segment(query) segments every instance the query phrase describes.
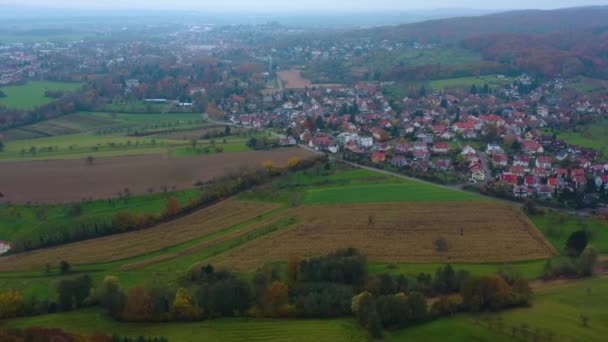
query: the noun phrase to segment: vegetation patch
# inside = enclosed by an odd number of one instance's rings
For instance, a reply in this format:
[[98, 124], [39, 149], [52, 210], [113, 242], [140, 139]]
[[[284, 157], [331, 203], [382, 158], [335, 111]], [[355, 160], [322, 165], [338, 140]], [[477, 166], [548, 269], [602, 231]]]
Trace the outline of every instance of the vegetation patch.
[[56, 92], [68, 92], [78, 90], [81, 86], [80, 84], [76, 83], [54, 82], [44, 81], [30, 81], [25, 84], [10, 86], [0, 88], [6, 97], [0, 97], [0, 105], [16, 109], [29, 109], [53, 102], [55, 98], [47, 96], [47, 91]]

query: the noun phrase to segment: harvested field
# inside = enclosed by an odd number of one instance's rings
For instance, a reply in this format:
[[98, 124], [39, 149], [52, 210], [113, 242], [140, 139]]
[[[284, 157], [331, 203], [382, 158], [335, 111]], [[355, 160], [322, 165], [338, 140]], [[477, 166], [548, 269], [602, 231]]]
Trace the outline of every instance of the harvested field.
[[265, 213], [280, 208], [279, 204], [251, 202], [228, 200], [204, 209], [182, 218], [152, 228], [73, 243], [57, 247], [39, 250], [0, 258], [0, 271], [28, 270], [41, 267], [48, 263], [55, 265], [64, 260], [74, 264], [88, 264], [114, 261], [130, 258], [157, 251], [218, 232], [245, 221], [253, 219]]
[[[520, 210], [505, 204], [490, 202], [460, 202], [418, 202], [371, 204], [351, 204], [316, 206], [303, 206], [293, 210], [292, 214], [302, 223], [294, 228], [278, 232], [216, 257], [212, 262], [242, 271], [247, 271], [267, 262], [285, 261], [289, 256], [309, 257], [328, 253], [338, 248], [356, 247], [373, 262], [414, 262], [418, 263], [433, 262], [508, 262], [548, 258], [556, 254], [555, 250]], [[439, 251], [437, 245], [439, 238], [447, 242], [447, 250]]]
[[289, 89], [303, 89], [307, 87], [311, 87], [314, 85], [310, 81], [302, 77], [301, 71], [297, 70], [290, 70], [286, 71], [282, 71], [278, 72], [278, 76], [280, 80], [283, 84], [284, 88]]
[[313, 156], [309, 152], [296, 148], [267, 151], [254, 151], [217, 154], [178, 158], [171, 158], [161, 155], [144, 155], [124, 157], [100, 158], [96, 159], [93, 165], [87, 165], [83, 159], [69, 160], [56, 160], [17, 162], [0, 162], [0, 190], [4, 195], [4, 201], [15, 203], [60, 203], [80, 201], [84, 198], [108, 198], [115, 197], [127, 187], [131, 194], [146, 194], [151, 187], [156, 191], [164, 185], [171, 189], [183, 189], [192, 188], [197, 181], [207, 181], [224, 174], [229, 170], [236, 170], [245, 166], [259, 167], [263, 161], [270, 160], [276, 165], [284, 165], [290, 157], [307, 158]]

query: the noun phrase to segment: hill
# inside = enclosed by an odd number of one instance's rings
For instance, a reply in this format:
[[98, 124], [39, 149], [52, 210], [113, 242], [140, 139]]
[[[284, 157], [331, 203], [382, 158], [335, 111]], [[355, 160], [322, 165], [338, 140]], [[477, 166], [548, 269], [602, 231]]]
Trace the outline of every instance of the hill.
[[575, 30], [582, 30], [606, 25], [606, 19], [608, 15], [608, 6], [594, 6], [590, 7], [580, 7], [551, 10], [522, 10], [499, 13], [475, 17], [463, 17], [433, 20], [417, 23], [388, 27], [382, 27], [365, 30], [357, 30], [348, 34], [352, 36], [366, 36], [377, 39], [401, 39], [413, 41], [422, 41], [438, 43], [454, 43], [468, 37], [484, 34], [511, 33], [539, 34]]

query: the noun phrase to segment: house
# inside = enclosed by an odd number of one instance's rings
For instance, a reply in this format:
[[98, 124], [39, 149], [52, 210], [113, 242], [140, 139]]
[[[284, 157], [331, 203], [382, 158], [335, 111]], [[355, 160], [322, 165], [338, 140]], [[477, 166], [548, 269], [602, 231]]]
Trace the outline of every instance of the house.
[[436, 142], [433, 146], [433, 152], [435, 153], [442, 154], [446, 154], [448, 153], [450, 148], [449, 147], [448, 143], [444, 142]]
[[501, 177], [501, 181], [505, 182], [506, 183], [514, 185], [518, 185], [519, 183], [518, 176], [511, 174], [502, 174]]
[[317, 137], [313, 137], [309, 142], [309, 147], [318, 150], [324, 149], [328, 148], [331, 142], [329, 137], [321, 136]]
[[514, 157], [513, 165], [515, 166], [528, 167], [530, 163], [531, 158], [528, 156], [522, 155], [518, 155]]
[[0, 255], [5, 253], [9, 251], [11, 248], [10, 244], [8, 242], [1, 240], [0, 241]]
[[297, 141], [292, 137], [288, 137], [281, 139], [280, 144], [283, 146], [293, 146], [297, 144]]
[[553, 188], [547, 185], [543, 185], [538, 188], [537, 194], [540, 198], [549, 199], [553, 196], [554, 191]]
[[428, 151], [428, 146], [426, 142], [416, 142], [414, 145], [414, 151]]
[[524, 183], [526, 186], [535, 187], [540, 186], [541, 182], [540, 177], [529, 175], [531, 176], [525, 176], [524, 179]]
[[492, 156], [492, 165], [495, 167], [506, 167], [508, 164], [508, 157], [504, 154], [497, 154]]
[[374, 127], [371, 130], [373, 138], [380, 141], [386, 141], [390, 139], [390, 135], [386, 130], [379, 128]]
[[525, 140], [521, 142], [521, 145], [522, 151], [528, 154], [540, 154], [544, 153], [544, 149], [538, 142], [531, 140]]
[[521, 166], [512, 166], [509, 171], [509, 173], [518, 177], [523, 177], [525, 174], [525, 168]]
[[414, 159], [419, 160], [427, 160], [430, 158], [430, 154], [428, 150], [415, 150], [414, 149], [413, 154]]
[[485, 173], [483, 170], [479, 169], [475, 170], [474, 170], [471, 175], [471, 178], [476, 181], [484, 181], [486, 177]]
[[532, 173], [534, 176], [541, 177], [546, 177], [547, 175], [547, 170], [543, 168], [534, 168], [532, 169]]
[[373, 151], [372, 154], [371, 158], [372, 162], [377, 163], [385, 162], [386, 158], [386, 156], [385, 152], [377, 151]]
[[396, 153], [405, 154], [407, 154], [409, 151], [410, 146], [406, 143], [399, 143], [395, 148]]
[[540, 156], [536, 158], [535, 164], [537, 168], [550, 169], [551, 169], [552, 165], [552, 158], [550, 157], [544, 156]]
[[409, 164], [408, 160], [405, 157], [401, 156], [396, 156], [391, 159], [391, 164], [396, 167], [404, 167], [408, 165]]
[[436, 168], [440, 171], [446, 171], [451, 168], [451, 161], [448, 159], [439, 159], [436, 163]]
[[496, 154], [504, 154], [505, 152], [503, 148], [497, 145], [493, 144], [488, 144], [486, 150], [487, 153], [491, 155]]
[[513, 189], [513, 193], [515, 197], [520, 198], [527, 198], [530, 194], [530, 190], [528, 187], [524, 186], [515, 186]]
[[565, 178], [567, 177], [569, 173], [567, 169], [559, 168], [555, 170], [555, 173], [557, 177]]

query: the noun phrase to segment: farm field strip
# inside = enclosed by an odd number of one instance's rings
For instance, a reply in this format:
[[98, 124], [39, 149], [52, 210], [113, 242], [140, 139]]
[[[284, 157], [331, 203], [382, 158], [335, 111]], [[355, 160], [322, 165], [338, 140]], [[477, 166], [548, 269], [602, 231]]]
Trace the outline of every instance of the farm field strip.
[[279, 217], [278, 219], [259, 226], [233, 237], [222, 239], [216, 243], [200, 248], [194, 251], [196, 253], [182, 255], [180, 258], [156, 265], [146, 269], [148, 271], [159, 271], [175, 269], [177, 267], [187, 267], [185, 268], [200, 266], [207, 264], [213, 264], [213, 258], [222, 254], [239, 248], [242, 246], [268, 235], [291, 228], [298, 221], [292, 217]]
[[[264, 237], [237, 250], [227, 252], [218, 258], [218, 264], [242, 271], [248, 271], [264, 263], [284, 261], [291, 255], [305, 257], [326, 254], [338, 248], [356, 247], [373, 262], [396, 263], [442, 263], [509, 262], [544, 259], [552, 257], [558, 253], [543, 237], [534, 226], [517, 208], [499, 203], [458, 201], [454, 202], [415, 202], [372, 204], [349, 204], [299, 207], [292, 212], [301, 223], [294, 228]], [[447, 246], [445, 251], [437, 251], [436, 241], [440, 239], [444, 240]]]
[[185, 246], [175, 246], [171, 248], [178, 250], [157, 255], [153, 257], [125, 264], [120, 267], [120, 270], [132, 270], [139, 269], [176, 259], [181, 257], [198, 253], [215, 245], [240, 236], [246, 233], [257, 230], [266, 225], [272, 224], [279, 220], [284, 215], [279, 215], [286, 210], [286, 207], [281, 207], [277, 209], [266, 213], [253, 219], [235, 225], [225, 229], [205, 236], [201, 238], [184, 243]]
[[67, 260], [74, 264], [89, 264], [115, 261], [134, 257], [173, 246], [217, 232], [253, 218], [264, 213], [277, 209], [280, 205], [271, 203], [245, 202], [233, 200], [228, 200], [198, 211], [182, 218], [151, 228], [72, 243], [52, 248], [37, 250], [29, 252], [0, 258], [0, 271], [23, 271], [42, 267], [48, 263], [55, 265], [62, 260]]
[[219, 153], [189, 157], [169, 157], [165, 155], [139, 155], [128, 157], [97, 158], [92, 165], [87, 165], [84, 160], [55, 160], [14, 162], [0, 163], [0, 187], [5, 196], [3, 200], [15, 203], [62, 203], [80, 201], [84, 198], [115, 198], [116, 194], [127, 187], [132, 195], [148, 194], [151, 188], [156, 189], [165, 186], [173, 190], [192, 189], [198, 181], [206, 181], [222, 176], [229, 170], [237, 170], [243, 167], [261, 166], [263, 162], [268, 160], [277, 166], [285, 165], [290, 157], [305, 159], [311, 157], [312, 153], [296, 148], [287, 148], [268, 151], [251, 151], [228, 153]]

